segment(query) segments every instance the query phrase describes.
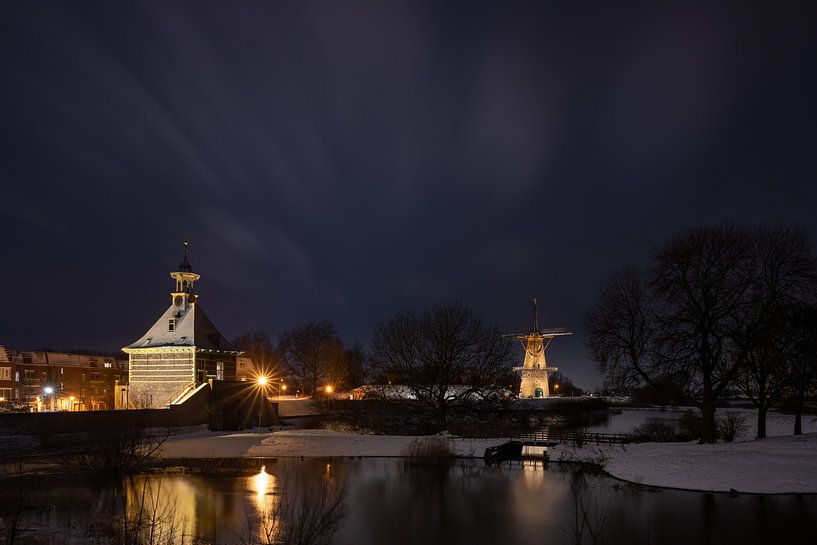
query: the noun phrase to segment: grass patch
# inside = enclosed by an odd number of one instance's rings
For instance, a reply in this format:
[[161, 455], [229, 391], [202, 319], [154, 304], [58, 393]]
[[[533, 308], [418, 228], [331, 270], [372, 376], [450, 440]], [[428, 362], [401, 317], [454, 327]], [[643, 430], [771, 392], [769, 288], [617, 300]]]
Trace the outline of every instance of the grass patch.
[[455, 451], [450, 445], [447, 439], [440, 437], [422, 437], [413, 440], [401, 450], [401, 454], [406, 460], [406, 462], [412, 465], [449, 465], [453, 463], [457, 456]]

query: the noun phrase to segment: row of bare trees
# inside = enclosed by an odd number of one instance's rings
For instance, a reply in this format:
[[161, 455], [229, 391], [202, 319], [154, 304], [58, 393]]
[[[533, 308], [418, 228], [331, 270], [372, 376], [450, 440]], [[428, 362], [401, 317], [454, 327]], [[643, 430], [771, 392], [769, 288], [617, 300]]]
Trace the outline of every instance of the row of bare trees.
[[267, 332], [261, 330], [245, 333], [233, 340], [234, 344], [252, 358], [257, 370], [262, 374], [269, 377], [284, 377], [305, 395], [313, 395], [324, 385], [330, 384], [337, 389], [355, 388], [364, 382], [365, 351], [359, 342], [346, 346], [340, 338], [334, 325], [326, 320], [304, 324], [281, 333], [276, 344]]
[[414, 399], [431, 409], [443, 426], [450, 408], [467, 400], [480, 399], [512, 382], [513, 345], [494, 325], [486, 324], [481, 317], [462, 304], [450, 303], [436, 305], [422, 312], [398, 311], [375, 327], [371, 344], [371, 352], [367, 354], [360, 343], [345, 346], [333, 325], [326, 321], [312, 322], [284, 331], [279, 337], [277, 346], [263, 330], [247, 333], [235, 339], [234, 344], [251, 356], [262, 373], [276, 377], [285, 375], [307, 395], [319, 392], [322, 385], [329, 384], [339, 390], [357, 387], [367, 381], [383, 384], [392, 383], [408, 389]]
[[699, 406], [703, 419], [702, 442], [716, 441], [715, 404], [734, 387], [740, 388], [758, 407], [758, 437], [765, 437], [766, 413], [786, 396], [794, 401], [797, 414], [796, 434], [800, 432], [800, 415], [804, 398], [817, 387], [817, 320], [817, 267], [808, 233], [798, 226], [764, 225], [760, 226], [720, 225], [695, 228], [675, 236], [654, 251], [645, 266], [629, 265], [607, 276], [595, 303], [585, 314], [585, 343], [608, 382], [625, 389], [647, 384], [661, 391], [669, 383], [682, 391], [687, 401]]
[[441, 428], [445, 428], [447, 416], [452, 406], [491, 396], [508, 381], [508, 374], [511, 370], [513, 353], [510, 340], [504, 337], [496, 326], [485, 323], [481, 317], [465, 306], [454, 303], [436, 305], [422, 312], [400, 311], [376, 326], [371, 344], [373, 370], [382, 382], [387, 380], [407, 387], [416, 400], [433, 411]]

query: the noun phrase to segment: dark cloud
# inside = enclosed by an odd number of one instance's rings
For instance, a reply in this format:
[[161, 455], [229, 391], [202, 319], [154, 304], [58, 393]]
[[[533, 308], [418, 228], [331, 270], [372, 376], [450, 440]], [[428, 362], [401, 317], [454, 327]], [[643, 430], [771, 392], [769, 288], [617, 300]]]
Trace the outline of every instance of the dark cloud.
[[[308, 319], [331, 318], [346, 337], [367, 340], [373, 324], [395, 310], [452, 298], [468, 303], [510, 332], [529, 326], [529, 298], [539, 297], [544, 325], [577, 328], [604, 273], [626, 262], [641, 259], [672, 232], [706, 221], [797, 221], [814, 230], [817, 69], [817, 9], [810, 3], [764, 8], [654, 4], [555, 6], [540, 2], [352, 2], [243, 3], [240, 7], [215, 2], [118, 4], [85, 2], [6, 3], [0, 9], [0, 122], [3, 128], [0, 161], [0, 226], [5, 259], [0, 274], [4, 312], [0, 313], [0, 342], [18, 346], [83, 346], [115, 349], [138, 337], [163, 307], [184, 234], [192, 237], [192, 263], [202, 274], [203, 305], [228, 337], [250, 328], [268, 328], [274, 333]], [[553, 345], [552, 361], [585, 386], [598, 383], [578, 334]]]

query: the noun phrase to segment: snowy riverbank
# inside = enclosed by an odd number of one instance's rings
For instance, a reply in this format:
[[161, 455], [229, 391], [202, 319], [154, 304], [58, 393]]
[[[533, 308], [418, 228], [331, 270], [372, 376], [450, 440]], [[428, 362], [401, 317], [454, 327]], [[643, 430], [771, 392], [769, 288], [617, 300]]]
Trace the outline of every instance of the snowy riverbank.
[[549, 458], [554, 461], [578, 461], [598, 464], [609, 474], [620, 479], [644, 485], [692, 490], [773, 494], [782, 493], [817, 493], [817, 466], [814, 462], [814, 454], [817, 450], [817, 432], [798, 436], [776, 437], [747, 442], [706, 445], [695, 443], [650, 443], [610, 446], [590, 446], [577, 450], [569, 445], [560, 445], [551, 449]]
[[[419, 436], [408, 436], [369, 435], [321, 430], [289, 430], [270, 433], [239, 432], [235, 433], [216, 433], [204, 431], [170, 437], [162, 447], [161, 456], [167, 458], [274, 457], [383, 457], [400, 456], [406, 446]], [[481, 440], [450, 438], [450, 444], [459, 456], [482, 458], [486, 448], [500, 444], [507, 440]]]
[[[581, 449], [565, 444], [551, 448], [549, 454], [552, 461], [586, 462], [597, 464], [614, 477], [643, 485], [707, 491], [758, 493], [817, 493], [817, 466], [814, 462], [814, 455], [817, 450], [817, 423], [812, 417], [804, 418], [804, 436], [791, 436], [792, 416], [770, 412], [768, 432], [771, 437], [763, 440], [705, 445], [694, 443], [646, 443], [621, 446], [587, 446]], [[367, 435], [323, 430], [293, 430], [260, 433], [244, 432], [209, 432], [203, 429], [190, 433], [171, 436], [163, 445], [161, 455], [167, 458], [292, 457], [399, 457], [416, 436]], [[481, 458], [486, 448], [503, 443], [505, 439], [481, 440], [450, 438], [450, 443], [459, 456]], [[744, 440], [754, 434], [754, 422], [747, 413], [749, 427]]]

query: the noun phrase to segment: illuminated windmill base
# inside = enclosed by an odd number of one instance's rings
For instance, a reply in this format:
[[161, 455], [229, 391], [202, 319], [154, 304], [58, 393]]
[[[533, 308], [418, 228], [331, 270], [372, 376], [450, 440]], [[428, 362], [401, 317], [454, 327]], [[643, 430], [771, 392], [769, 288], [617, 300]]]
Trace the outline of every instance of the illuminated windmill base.
[[525, 350], [525, 358], [521, 367], [512, 368], [521, 378], [519, 398], [523, 399], [534, 398], [550, 398], [549, 375], [557, 371], [557, 367], [548, 367], [545, 355], [546, 350], [552, 339], [557, 336], [571, 335], [569, 331], [562, 329], [539, 330], [536, 303], [535, 298], [533, 302], [534, 310], [534, 329], [529, 333], [514, 335], [522, 344]]
[[515, 372], [520, 375], [521, 379], [519, 394], [519, 398], [546, 398], [550, 396], [549, 379], [549, 375], [557, 371], [556, 367], [532, 368], [522, 366], [513, 368]]

